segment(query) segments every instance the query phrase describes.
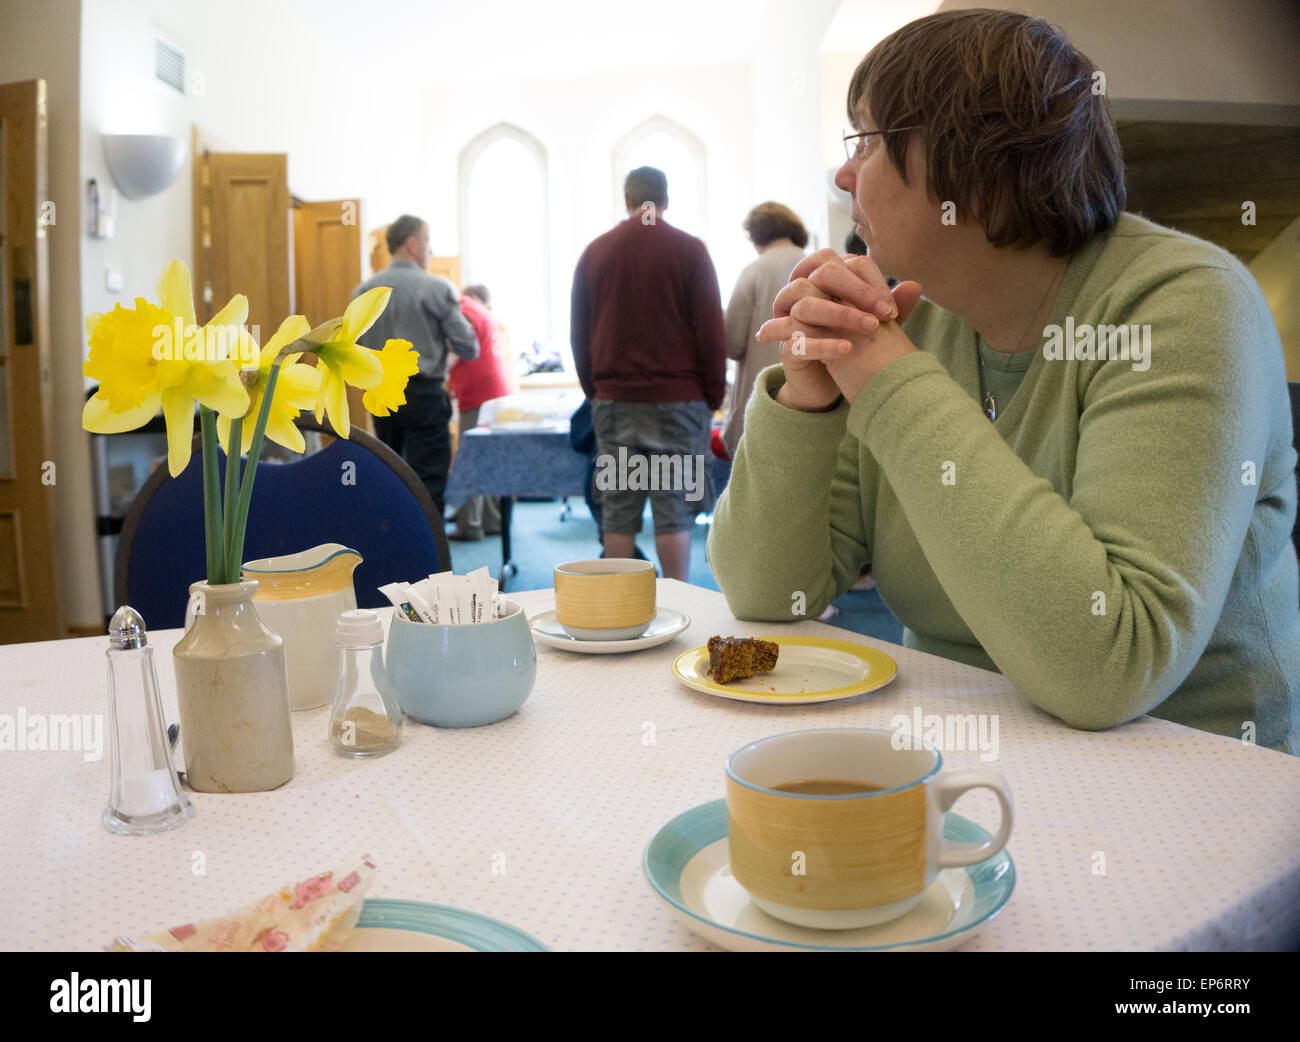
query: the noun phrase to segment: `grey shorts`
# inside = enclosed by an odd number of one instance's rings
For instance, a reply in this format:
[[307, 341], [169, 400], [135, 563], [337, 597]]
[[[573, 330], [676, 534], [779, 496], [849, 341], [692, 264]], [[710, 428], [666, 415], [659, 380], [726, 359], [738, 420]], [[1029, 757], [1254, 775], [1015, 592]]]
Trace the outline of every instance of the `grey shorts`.
[[690, 530], [697, 513], [711, 511], [715, 497], [710, 468], [711, 412], [704, 401], [657, 403], [623, 402], [595, 399], [591, 403], [598, 455], [594, 484], [603, 512], [602, 531], [613, 534], [634, 535], [640, 532], [646, 497], [650, 496], [656, 536]]

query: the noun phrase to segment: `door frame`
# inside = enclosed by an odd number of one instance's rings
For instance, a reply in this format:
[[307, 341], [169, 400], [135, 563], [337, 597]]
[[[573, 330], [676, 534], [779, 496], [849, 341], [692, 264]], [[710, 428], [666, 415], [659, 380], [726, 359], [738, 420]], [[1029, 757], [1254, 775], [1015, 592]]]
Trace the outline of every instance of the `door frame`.
[[[4, 366], [13, 472], [0, 475], [0, 518], [10, 519], [15, 563], [13, 590], [0, 590], [0, 642], [53, 640], [65, 635], [56, 558], [58, 513], [53, 500], [58, 463], [52, 459], [54, 445], [47, 223], [53, 224], [48, 188], [48, 128], [46, 83], [41, 79], [0, 85], [0, 290], [4, 328], [0, 330], [0, 352]], [[30, 337], [18, 338], [30, 328]]]

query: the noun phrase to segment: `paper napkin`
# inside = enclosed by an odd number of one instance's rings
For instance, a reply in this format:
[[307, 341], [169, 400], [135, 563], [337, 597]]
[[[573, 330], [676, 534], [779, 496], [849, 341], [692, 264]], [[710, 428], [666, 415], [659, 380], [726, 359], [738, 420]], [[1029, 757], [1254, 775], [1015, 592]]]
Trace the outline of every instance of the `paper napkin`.
[[138, 940], [119, 937], [106, 949], [110, 951], [161, 951], [182, 952], [205, 951], [337, 951], [343, 946], [361, 913], [365, 893], [373, 878], [375, 867], [367, 854], [357, 863], [288, 885], [223, 917], [195, 923], [186, 923]]

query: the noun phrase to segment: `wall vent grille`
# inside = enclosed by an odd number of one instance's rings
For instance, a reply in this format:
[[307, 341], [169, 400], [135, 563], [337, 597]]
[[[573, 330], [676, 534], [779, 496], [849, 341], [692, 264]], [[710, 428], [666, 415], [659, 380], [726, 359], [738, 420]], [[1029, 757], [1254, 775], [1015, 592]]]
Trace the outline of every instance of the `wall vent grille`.
[[185, 93], [186, 75], [186, 56], [182, 51], [160, 38], [155, 38], [155, 70], [158, 79], [183, 94]]

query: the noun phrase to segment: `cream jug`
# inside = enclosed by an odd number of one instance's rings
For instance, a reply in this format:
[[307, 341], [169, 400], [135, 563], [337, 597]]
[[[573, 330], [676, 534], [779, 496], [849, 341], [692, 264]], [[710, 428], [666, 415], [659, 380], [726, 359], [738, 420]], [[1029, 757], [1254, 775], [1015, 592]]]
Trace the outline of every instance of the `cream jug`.
[[253, 602], [257, 612], [266, 625], [283, 638], [286, 658], [291, 709], [297, 711], [329, 705], [333, 700], [337, 666], [334, 639], [336, 624], [340, 612], [357, 609], [352, 573], [362, 559], [357, 551], [332, 542], [295, 554], [261, 559], [243, 564], [242, 577], [260, 584]]

